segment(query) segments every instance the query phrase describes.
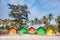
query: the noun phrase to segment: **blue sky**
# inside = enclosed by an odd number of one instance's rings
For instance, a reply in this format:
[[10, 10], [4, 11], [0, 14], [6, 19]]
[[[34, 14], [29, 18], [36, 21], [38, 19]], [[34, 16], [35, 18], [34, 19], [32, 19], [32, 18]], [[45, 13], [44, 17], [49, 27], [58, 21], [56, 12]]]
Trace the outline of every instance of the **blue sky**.
[[[10, 11], [10, 9], [8, 9], [8, 4], [7, 6], [8, 3], [16, 5], [19, 4], [23, 5], [26, 4], [28, 5], [28, 10], [29, 10], [31, 14], [29, 14], [29, 20], [31, 20], [37, 17], [38, 18], [40, 19], [41, 18], [45, 15], [47, 16], [49, 13], [52, 13], [54, 17], [55, 18], [60, 15], [60, 0], [0, 0], [0, 18], [2, 19], [7, 18], [11, 19], [8, 15]], [[51, 22], [54, 23], [54, 21]]]

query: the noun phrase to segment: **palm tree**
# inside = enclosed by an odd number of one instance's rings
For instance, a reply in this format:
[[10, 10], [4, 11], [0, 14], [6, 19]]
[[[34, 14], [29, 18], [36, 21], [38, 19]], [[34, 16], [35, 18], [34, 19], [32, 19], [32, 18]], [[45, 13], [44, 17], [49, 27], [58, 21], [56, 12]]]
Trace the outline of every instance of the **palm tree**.
[[47, 29], [48, 25], [49, 25], [48, 18], [45, 16], [43, 16], [42, 21], [43, 24], [44, 22], [45, 26], [44, 28]]
[[29, 23], [25, 21], [23, 24], [23, 25], [27, 30], [28, 26], [27, 23]]
[[34, 19], [34, 24], [36, 25], [37, 24], [41, 24], [42, 23], [41, 20], [40, 20], [37, 18]]
[[51, 21], [53, 19], [53, 15], [50, 13], [48, 16], [49, 21]]
[[42, 21], [45, 25], [46, 24], [48, 23], [48, 18], [45, 16], [43, 16]]
[[56, 19], [56, 21], [58, 25], [58, 30], [60, 33], [60, 17], [59, 15]]
[[3, 19], [5, 20], [1, 20], [3, 21], [4, 29], [6, 29], [7, 24], [8, 26], [9, 20], [10, 19]]
[[56, 21], [59, 25], [60, 23], [60, 17], [59, 15], [56, 19]]
[[41, 20], [38, 19], [38, 18], [34, 18], [36, 19], [30, 21], [31, 24], [34, 25], [32, 24], [38, 25], [42, 23]]
[[32, 20], [30, 22], [32, 26], [34, 23], [34, 21]]
[[24, 20], [27, 22], [28, 20], [28, 15], [29, 11], [27, 11], [27, 7], [28, 9], [27, 5], [12, 5], [8, 4], [11, 10], [10, 14], [8, 15], [10, 16], [14, 18], [16, 18], [14, 19], [19, 21], [21, 25], [20, 26], [23, 24]]
[[39, 21], [38, 18], [35, 18], [34, 20], [34, 24], [38, 24]]
[[42, 24], [42, 21], [40, 20], [39, 19], [38, 24]]
[[50, 21], [53, 19], [53, 15], [51, 13], [46, 17], [47, 16], [43, 16], [42, 20], [42, 24], [43, 22], [45, 24], [45, 28], [46, 28], [50, 25]]

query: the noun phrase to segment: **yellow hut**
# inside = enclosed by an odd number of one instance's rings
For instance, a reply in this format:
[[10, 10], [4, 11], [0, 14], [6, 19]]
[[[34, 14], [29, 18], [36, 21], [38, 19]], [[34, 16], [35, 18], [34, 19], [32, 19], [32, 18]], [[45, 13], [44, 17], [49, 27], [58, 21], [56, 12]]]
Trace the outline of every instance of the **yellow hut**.
[[46, 32], [48, 36], [49, 35], [53, 35], [53, 31], [54, 32], [52, 28], [50, 27], [49, 27]]

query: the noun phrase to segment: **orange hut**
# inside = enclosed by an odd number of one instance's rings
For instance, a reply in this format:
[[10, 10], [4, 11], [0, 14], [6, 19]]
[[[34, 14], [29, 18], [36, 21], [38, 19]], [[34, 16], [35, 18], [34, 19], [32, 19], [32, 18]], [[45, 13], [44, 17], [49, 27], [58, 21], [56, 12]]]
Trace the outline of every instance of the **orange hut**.
[[9, 29], [9, 34], [12, 35], [16, 34], [16, 29], [12, 27]]
[[30, 34], [34, 34], [35, 32], [35, 28], [32, 27], [28, 29], [28, 31]]

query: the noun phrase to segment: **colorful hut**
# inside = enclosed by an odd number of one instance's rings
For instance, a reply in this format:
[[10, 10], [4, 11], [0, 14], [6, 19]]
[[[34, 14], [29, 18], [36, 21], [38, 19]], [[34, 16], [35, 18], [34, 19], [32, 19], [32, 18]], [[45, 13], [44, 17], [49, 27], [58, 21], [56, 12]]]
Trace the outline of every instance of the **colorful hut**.
[[19, 34], [27, 34], [27, 29], [23, 27], [21, 27], [19, 31]]
[[45, 29], [42, 27], [41, 27], [37, 29], [37, 33], [41, 35], [44, 35], [45, 33]]
[[9, 34], [12, 35], [16, 34], [16, 29], [12, 27], [9, 29]]
[[50, 26], [47, 30], [47, 35], [52, 35], [54, 31], [53, 30]]
[[34, 34], [35, 32], [35, 28], [32, 27], [28, 29], [28, 31], [30, 34]]

